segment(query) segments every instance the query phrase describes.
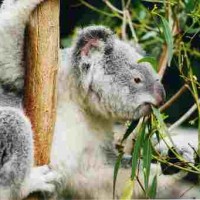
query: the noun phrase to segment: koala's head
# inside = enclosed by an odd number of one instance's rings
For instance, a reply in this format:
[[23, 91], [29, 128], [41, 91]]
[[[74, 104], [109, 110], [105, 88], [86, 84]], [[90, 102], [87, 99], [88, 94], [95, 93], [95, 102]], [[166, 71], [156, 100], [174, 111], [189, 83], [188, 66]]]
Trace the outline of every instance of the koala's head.
[[73, 70], [79, 86], [84, 94], [85, 101], [91, 109], [91, 111], [96, 113], [117, 120], [136, 119], [150, 113], [150, 105], [159, 106], [164, 101], [165, 95], [164, 89], [157, 74], [148, 63], [142, 63], [138, 64], [137, 61], [143, 57], [137, 50], [135, 47], [116, 38], [110, 30], [101, 26], [90, 26], [80, 31], [74, 46], [73, 48], [72, 61]]

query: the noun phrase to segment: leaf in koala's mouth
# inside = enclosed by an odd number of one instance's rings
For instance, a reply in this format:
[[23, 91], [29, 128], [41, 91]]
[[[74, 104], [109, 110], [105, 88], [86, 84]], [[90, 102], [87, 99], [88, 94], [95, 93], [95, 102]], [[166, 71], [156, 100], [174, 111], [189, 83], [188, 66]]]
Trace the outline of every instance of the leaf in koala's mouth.
[[152, 110], [151, 105], [150, 103], [145, 103], [141, 105], [137, 107], [137, 108], [134, 113], [133, 118], [133, 119], [137, 119], [136, 120], [142, 117], [146, 116], [150, 114]]

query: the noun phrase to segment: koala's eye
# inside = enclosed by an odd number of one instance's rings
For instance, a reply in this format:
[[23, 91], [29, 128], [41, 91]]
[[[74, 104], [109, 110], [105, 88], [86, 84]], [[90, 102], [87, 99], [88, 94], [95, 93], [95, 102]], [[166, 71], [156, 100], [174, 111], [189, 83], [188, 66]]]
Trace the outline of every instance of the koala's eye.
[[141, 83], [141, 79], [139, 77], [135, 77], [137, 78], [134, 78], [134, 82], [138, 84], [139, 83]]

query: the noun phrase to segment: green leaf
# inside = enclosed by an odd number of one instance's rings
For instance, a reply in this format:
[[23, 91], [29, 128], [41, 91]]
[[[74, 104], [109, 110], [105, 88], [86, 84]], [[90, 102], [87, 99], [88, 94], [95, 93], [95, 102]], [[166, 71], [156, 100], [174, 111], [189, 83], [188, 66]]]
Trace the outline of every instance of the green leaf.
[[173, 55], [173, 38], [172, 33], [170, 29], [168, 21], [163, 17], [159, 15], [159, 16], [161, 19], [163, 31], [167, 45], [168, 53], [168, 65], [170, 65]]
[[149, 179], [150, 173], [151, 161], [152, 157], [152, 153], [151, 142], [149, 137], [146, 137], [144, 142], [143, 151], [143, 164], [144, 180], [145, 190], [147, 193], [148, 189]]
[[139, 120], [135, 121], [136, 120], [133, 120], [128, 128], [125, 133], [121, 142], [123, 142], [126, 138], [127, 140], [127, 138], [132, 132], [136, 127], [138, 123]]
[[156, 108], [152, 106], [153, 113], [156, 118], [158, 121], [158, 125], [160, 125], [160, 127], [165, 133], [167, 130], [167, 128], [165, 124], [163, 119], [163, 115], [160, 113], [159, 109]]
[[158, 121], [161, 123], [163, 123], [163, 120], [161, 116], [160, 111], [156, 108], [152, 106], [153, 113]]
[[123, 191], [122, 194], [121, 198], [119, 199], [123, 200], [126, 199], [124, 200], [131, 199], [132, 199], [133, 194], [134, 182], [133, 180], [129, 179], [125, 186]]
[[143, 123], [138, 134], [138, 136], [135, 143], [133, 152], [132, 157], [132, 172], [131, 177], [132, 181], [134, 179], [136, 174], [135, 173], [137, 168], [138, 162], [140, 155], [140, 151], [143, 145], [144, 138], [145, 132], [145, 124]]
[[155, 70], [156, 72], [158, 69], [158, 63], [155, 57], [148, 56], [143, 58], [139, 60], [138, 59], [138, 63], [146, 62], [150, 63]]
[[151, 187], [150, 187], [148, 195], [150, 199], [155, 199], [157, 190], [157, 177], [156, 175], [153, 179]]
[[175, 145], [169, 132], [166, 125], [165, 125], [162, 114], [160, 113], [159, 109], [156, 109], [156, 108], [152, 106], [153, 113], [155, 117], [157, 120], [157, 131], [161, 134], [159, 135], [166, 136], [167, 136], [169, 140], [172, 145], [172, 146], [176, 146]]
[[190, 1], [185, 1], [186, 6], [185, 7], [186, 12], [191, 12], [195, 9], [196, 1], [194, 1], [188, 0]]
[[113, 186], [113, 200], [115, 198], [115, 194], [116, 184], [117, 176], [119, 169], [121, 165], [121, 161], [124, 154], [122, 151], [118, 156], [114, 167], [114, 171]]
[[185, 27], [185, 29], [186, 33], [193, 34], [200, 32], [200, 28], [199, 27], [195, 28], [189, 27]]

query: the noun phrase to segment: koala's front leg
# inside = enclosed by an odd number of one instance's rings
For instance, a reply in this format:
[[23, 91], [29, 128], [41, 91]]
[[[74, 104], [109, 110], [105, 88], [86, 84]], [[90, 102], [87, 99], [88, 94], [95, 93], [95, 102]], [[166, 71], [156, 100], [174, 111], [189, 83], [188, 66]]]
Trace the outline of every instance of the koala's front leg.
[[21, 185], [24, 180], [29, 173], [33, 163], [33, 149], [32, 132], [30, 123], [23, 113], [19, 109], [15, 109], [10, 107], [0, 107], [0, 199], [4, 200], [17, 199], [20, 197], [20, 193]]
[[34, 167], [32, 168], [30, 173], [28, 177], [27, 175], [25, 182], [24, 180], [22, 187], [21, 188], [21, 198], [25, 198], [26, 197], [31, 193], [35, 192], [39, 192], [47, 194], [53, 194], [55, 191], [55, 183], [57, 179], [57, 173], [49, 168], [49, 166], [45, 165], [44, 166]]
[[31, 124], [25, 115], [19, 109], [15, 109], [10, 107], [0, 107], [0, 200], [16, 200], [26, 197], [29, 193], [37, 191], [52, 192], [54, 191], [54, 187], [53, 182], [56, 178], [56, 174], [55, 174], [46, 166], [32, 168], [33, 164], [33, 144]]

